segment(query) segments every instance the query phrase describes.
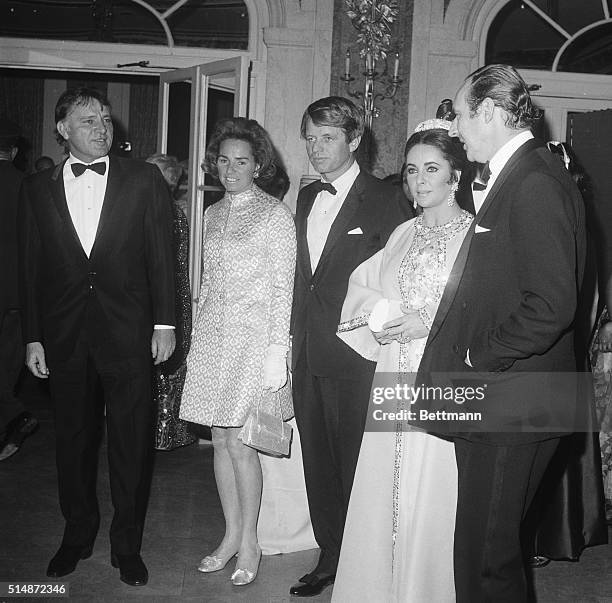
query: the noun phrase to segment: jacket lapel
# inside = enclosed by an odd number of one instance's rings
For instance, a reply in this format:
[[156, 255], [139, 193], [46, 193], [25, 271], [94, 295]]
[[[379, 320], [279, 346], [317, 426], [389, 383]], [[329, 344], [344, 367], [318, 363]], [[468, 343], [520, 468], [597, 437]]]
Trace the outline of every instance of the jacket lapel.
[[118, 160], [112, 156], [109, 156], [109, 169], [105, 194], [99, 221], [93, 245], [90, 254], [90, 259], [94, 258], [94, 254], [101, 244], [100, 242], [108, 231], [111, 215], [118, 202], [120, 193], [125, 175]]
[[464, 271], [472, 240], [474, 236], [476, 223], [474, 218], [466, 234], [454, 263], [433, 321], [427, 341], [427, 346], [435, 338], [445, 319], [454, 299]]
[[349, 224], [361, 202], [364, 183], [361, 171], [353, 185], [349, 191], [336, 218], [333, 222], [315, 272], [315, 276], [319, 275], [333, 248], [339, 239], [347, 230]]
[[53, 201], [66, 229], [69, 234], [73, 244], [80, 252], [83, 258], [87, 259], [87, 257], [81, 243], [73, 222], [67, 205], [63, 175], [63, 170], [67, 160], [66, 158], [62, 163], [58, 164], [51, 174], [50, 189]]
[[312, 278], [312, 273], [309, 248], [307, 238], [307, 221], [315, 199], [317, 195], [307, 186], [304, 190], [304, 202], [297, 205], [296, 218], [297, 259], [297, 268], [306, 282], [310, 282]]

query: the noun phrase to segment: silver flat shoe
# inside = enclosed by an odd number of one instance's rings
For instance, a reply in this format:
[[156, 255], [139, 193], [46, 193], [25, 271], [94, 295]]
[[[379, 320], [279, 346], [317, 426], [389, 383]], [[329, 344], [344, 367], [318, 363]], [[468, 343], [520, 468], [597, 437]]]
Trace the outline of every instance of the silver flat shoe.
[[233, 585], [239, 586], [246, 585], [254, 581], [257, 574], [257, 571], [254, 572], [247, 569], [236, 569], [233, 573], [231, 577], [231, 581]]
[[257, 575], [259, 567], [261, 560], [261, 550], [258, 546], [258, 556], [255, 568], [253, 570], [246, 568], [239, 568], [237, 567], [231, 576], [231, 581], [233, 585], [237, 586], [241, 586], [249, 584], [254, 581]]
[[198, 571], [205, 573], [209, 573], [219, 571], [223, 569], [232, 558], [236, 556], [236, 554], [234, 554], [229, 557], [225, 559], [216, 555], [210, 555], [203, 558], [197, 568]]

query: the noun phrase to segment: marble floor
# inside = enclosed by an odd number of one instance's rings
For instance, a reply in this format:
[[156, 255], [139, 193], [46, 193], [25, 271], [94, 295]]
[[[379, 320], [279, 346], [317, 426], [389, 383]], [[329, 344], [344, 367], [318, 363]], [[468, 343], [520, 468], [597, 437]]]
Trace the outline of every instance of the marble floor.
[[[71, 601], [124, 602], [139, 599], [157, 602], [173, 601], [274, 603], [297, 601], [288, 595], [289, 586], [315, 564], [318, 550], [311, 550], [297, 553], [263, 557], [257, 581], [245, 587], [234, 587], [230, 582], [231, 564], [223, 571], [206, 575], [196, 571], [197, 562], [206, 553], [212, 550], [223, 534], [223, 520], [212, 471], [212, 446], [195, 444], [175, 451], [156, 453], [156, 462], [142, 552], [150, 574], [149, 583], [143, 587], [130, 587], [120, 582], [117, 570], [110, 567], [108, 533], [111, 510], [105, 454], [100, 455], [99, 493], [102, 521], [93, 556], [80, 562], [75, 572], [63, 579], [69, 584]], [[27, 440], [16, 455], [0, 464], [0, 581], [46, 581], [45, 567], [62, 539], [63, 524], [56, 497], [53, 432], [49, 402], [40, 389], [31, 386], [27, 402], [40, 421], [40, 430]], [[612, 544], [586, 549], [579, 563], [555, 562], [535, 572], [536, 600], [541, 603], [577, 602], [612, 603]], [[330, 588], [310, 600], [319, 603], [331, 601]]]

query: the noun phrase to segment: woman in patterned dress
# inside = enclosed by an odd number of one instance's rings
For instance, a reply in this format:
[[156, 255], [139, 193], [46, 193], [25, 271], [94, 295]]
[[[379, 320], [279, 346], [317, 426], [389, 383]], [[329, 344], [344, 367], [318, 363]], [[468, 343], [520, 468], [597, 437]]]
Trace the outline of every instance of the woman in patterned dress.
[[[420, 603], [424, 601], [447, 603], [455, 600], [453, 569], [453, 539], [457, 492], [457, 472], [453, 443], [415, 429], [400, 419], [377, 422], [373, 411], [378, 408], [388, 411], [405, 410], [401, 402], [379, 406], [372, 400], [350, 500], [332, 601], [351, 603], [355, 601]], [[364, 357], [378, 362], [374, 384], [393, 387], [398, 383], [411, 385], [420, 363], [429, 331], [455, 259], [473, 219], [472, 215], [458, 207], [454, 196], [466, 157], [459, 144], [448, 136], [449, 121], [437, 119], [421, 123], [406, 144], [405, 175], [412, 196], [422, 209], [420, 216], [399, 226], [390, 237], [385, 248], [357, 268], [351, 276], [338, 331], [339, 336]]]
[[254, 581], [262, 553], [257, 540], [257, 522], [262, 490], [262, 471], [257, 451], [243, 444], [238, 435], [251, 409], [259, 406], [288, 420], [293, 414], [286, 366], [296, 249], [294, 222], [288, 207], [256, 185], [272, 177], [275, 171], [273, 146], [266, 131], [254, 120], [235, 118], [220, 122], [206, 151], [204, 168], [219, 179], [226, 192], [223, 198], [205, 211], [202, 264], [202, 279], [192, 345], [187, 361], [187, 374], [180, 414], [182, 419], [212, 427], [215, 476], [226, 524], [225, 535], [218, 547], [201, 561], [198, 569], [203, 572], [219, 571], [237, 554], [235, 570], [231, 578], [233, 585], [244, 585]]

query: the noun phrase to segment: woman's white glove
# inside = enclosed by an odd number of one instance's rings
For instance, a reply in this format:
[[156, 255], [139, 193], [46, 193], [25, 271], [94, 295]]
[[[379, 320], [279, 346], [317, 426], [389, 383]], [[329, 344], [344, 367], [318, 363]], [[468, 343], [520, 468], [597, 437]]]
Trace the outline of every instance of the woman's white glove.
[[264, 388], [272, 391], [276, 391], [283, 387], [287, 381], [287, 363], [286, 359], [288, 350], [287, 346], [276, 344], [270, 344], [267, 349], [264, 360], [263, 371], [263, 382]]

